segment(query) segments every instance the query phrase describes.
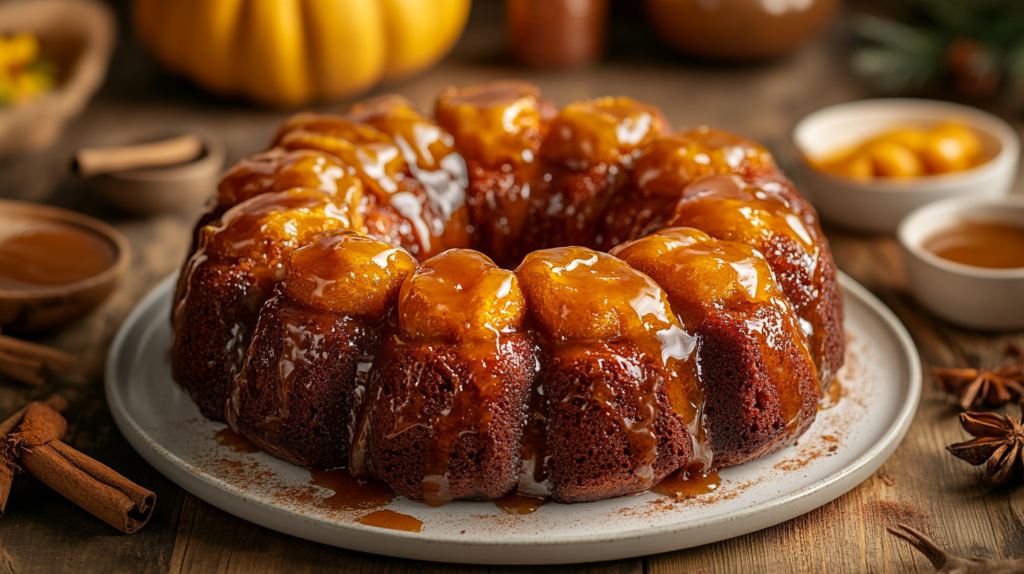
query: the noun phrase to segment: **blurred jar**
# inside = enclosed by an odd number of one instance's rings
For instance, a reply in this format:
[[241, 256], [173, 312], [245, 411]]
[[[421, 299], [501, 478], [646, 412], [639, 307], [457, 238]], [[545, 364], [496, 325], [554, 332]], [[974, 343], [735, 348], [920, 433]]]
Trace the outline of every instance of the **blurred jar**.
[[608, 0], [506, 0], [506, 13], [509, 48], [520, 64], [528, 67], [546, 69], [566, 69], [586, 66], [596, 63], [603, 55], [606, 35]]
[[840, 0], [645, 0], [651, 22], [663, 40], [684, 54], [723, 60], [745, 60], [769, 58], [792, 51], [815, 36], [827, 23], [838, 7]]

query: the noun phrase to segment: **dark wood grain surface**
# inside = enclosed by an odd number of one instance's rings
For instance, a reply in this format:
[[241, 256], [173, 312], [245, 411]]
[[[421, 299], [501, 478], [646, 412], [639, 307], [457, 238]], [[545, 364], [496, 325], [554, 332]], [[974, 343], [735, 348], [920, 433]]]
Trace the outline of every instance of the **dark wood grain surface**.
[[[518, 572], [526, 569], [423, 563], [348, 551], [292, 538], [238, 519], [188, 494], [157, 473], [130, 448], [113, 423], [102, 392], [103, 366], [109, 343], [122, 320], [145, 293], [181, 263], [197, 211], [144, 219], [126, 218], [95, 200], [88, 186], [66, 174], [71, 152], [79, 146], [101, 144], [125, 130], [157, 130], [167, 126], [198, 125], [225, 142], [228, 164], [265, 147], [275, 127], [289, 112], [260, 110], [239, 101], [217, 100], [162, 72], [140, 49], [125, 28], [106, 85], [51, 151], [0, 162], [0, 197], [56, 204], [89, 213], [113, 224], [128, 237], [134, 250], [131, 270], [113, 297], [91, 316], [41, 340], [79, 355], [82, 364], [73, 372], [53, 379], [47, 389], [28, 389], [0, 380], [0, 415], [6, 415], [28, 401], [58, 390], [70, 399], [68, 443], [158, 493], [158, 506], [151, 523], [135, 536], [121, 535], [28, 476], [17, 477], [6, 514], [0, 520], [0, 573], [59, 572], [473, 572]], [[884, 527], [903, 522], [925, 531], [955, 554], [982, 557], [1024, 557], [1024, 488], [1016, 486], [985, 492], [976, 484], [980, 471], [946, 454], [944, 446], [966, 438], [956, 419], [957, 409], [926, 380], [921, 408], [904, 442], [879, 473], [839, 499], [801, 517], [756, 533], [694, 549], [622, 561], [529, 571], [617, 573], [876, 572], [931, 572], [931, 567], [906, 544], [886, 535]], [[556, 103], [607, 94], [622, 94], [659, 105], [674, 125], [712, 124], [768, 144], [785, 166], [793, 164], [789, 134], [797, 119], [823, 106], [875, 95], [849, 70], [850, 26], [844, 17], [819, 40], [792, 57], [753, 66], [714, 66], [682, 60], [667, 54], [629, 12], [614, 25], [609, 57], [598, 67], [574, 73], [533, 74], [516, 68], [505, 57], [497, 5], [478, 2], [469, 29], [453, 54], [440, 66], [415, 78], [377, 90], [401, 92], [426, 110], [443, 87], [503, 77], [526, 77], [538, 83]], [[926, 314], [908, 292], [897, 244], [892, 237], [865, 236], [826, 226], [840, 268], [868, 288], [896, 313], [914, 337], [925, 367], [999, 362], [1009, 340], [1024, 342], [1024, 333], [983, 333], [960, 330]], [[984, 105], [1023, 131], [1019, 91]], [[318, 109], [341, 110], [344, 102]]]

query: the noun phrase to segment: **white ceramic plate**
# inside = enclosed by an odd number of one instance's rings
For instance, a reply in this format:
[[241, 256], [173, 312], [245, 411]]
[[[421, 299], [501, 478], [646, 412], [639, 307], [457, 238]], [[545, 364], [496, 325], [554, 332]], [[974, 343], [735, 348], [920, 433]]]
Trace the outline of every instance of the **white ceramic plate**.
[[108, 403], [119, 429], [146, 461], [187, 491], [236, 516], [287, 534], [345, 548], [412, 559], [481, 564], [551, 564], [611, 560], [675, 550], [727, 539], [778, 524], [832, 501], [861, 483], [885, 462], [903, 438], [916, 412], [921, 392], [921, 374], [918, 356], [909, 335], [890, 311], [861, 286], [843, 274], [848, 345], [847, 364], [839, 376], [845, 392], [837, 407], [819, 413], [816, 423], [796, 445], [764, 459], [721, 471], [722, 485], [716, 492], [679, 502], [652, 493], [579, 505], [547, 504], [531, 515], [510, 515], [487, 502], [455, 502], [438, 509], [397, 497], [387, 508], [424, 521], [420, 534], [360, 525], [359, 518], [371, 512], [332, 510], [322, 502], [334, 492], [311, 484], [309, 472], [266, 455], [238, 453], [216, 443], [213, 435], [225, 425], [205, 420], [170, 378], [169, 353], [172, 338], [169, 317], [175, 277], [165, 279], [134, 309], [117, 334], [108, 357], [106, 387]]

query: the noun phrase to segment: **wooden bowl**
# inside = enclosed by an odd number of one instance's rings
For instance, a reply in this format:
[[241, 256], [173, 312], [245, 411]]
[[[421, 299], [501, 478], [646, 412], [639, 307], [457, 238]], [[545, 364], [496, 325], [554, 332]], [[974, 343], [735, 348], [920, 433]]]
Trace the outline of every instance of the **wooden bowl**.
[[90, 182], [99, 196], [112, 205], [127, 213], [144, 216], [167, 212], [184, 211], [198, 209], [216, 194], [217, 185], [224, 163], [224, 148], [218, 139], [203, 130], [189, 128], [172, 132], [123, 135], [110, 140], [104, 145], [123, 145], [161, 140], [188, 133], [196, 134], [203, 142], [203, 152], [198, 158], [185, 163], [168, 166], [120, 171], [93, 177]]
[[95, 235], [110, 243], [114, 251], [114, 261], [108, 268], [98, 274], [73, 283], [44, 287], [28, 290], [0, 289], [0, 329], [7, 334], [33, 334], [52, 330], [65, 325], [82, 317], [102, 303], [113, 291], [122, 277], [130, 262], [130, 248], [126, 238], [112, 227], [94, 218], [60, 208], [18, 201], [0, 200], [0, 238], [6, 230], [15, 229], [14, 223], [54, 223], [75, 228]]
[[59, 137], [67, 120], [79, 113], [102, 82], [116, 35], [115, 18], [107, 6], [92, 0], [13, 0], [0, 3], [0, 23], [4, 32], [27, 31], [37, 35], [44, 51], [54, 59], [60, 71], [57, 86], [52, 90], [27, 103], [0, 107], [0, 157], [45, 149], [51, 146]]

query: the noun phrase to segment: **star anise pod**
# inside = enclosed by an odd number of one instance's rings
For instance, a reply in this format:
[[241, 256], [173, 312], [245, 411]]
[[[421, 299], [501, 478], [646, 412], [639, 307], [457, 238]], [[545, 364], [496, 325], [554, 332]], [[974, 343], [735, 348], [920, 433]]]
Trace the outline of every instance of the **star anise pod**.
[[945, 392], [959, 395], [959, 404], [965, 410], [969, 409], [977, 403], [995, 407], [1005, 404], [1011, 400], [1024, 400], [1024, 365], [1016, 364], [986, 369], [956, 368], [932, 368], [936, 385]]
[[[986, 470], [981, 480], [981, 485], [985, 488], [991, 488], [1008, 482], [1021, 470], [1024, 447], [1024, 425], [1018, 420], [1008, 414], [1003, 416], [992, 413], [965, 412], [960, 414], [960, 422], [965, 430], [977, 438], [947, 446], [947, 450], [955, 456], [975, 465], [986, 463]], [[1024, 415], [1024, 404], [1018, 405]]]

